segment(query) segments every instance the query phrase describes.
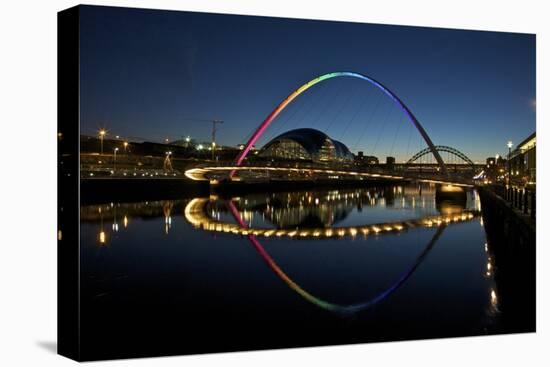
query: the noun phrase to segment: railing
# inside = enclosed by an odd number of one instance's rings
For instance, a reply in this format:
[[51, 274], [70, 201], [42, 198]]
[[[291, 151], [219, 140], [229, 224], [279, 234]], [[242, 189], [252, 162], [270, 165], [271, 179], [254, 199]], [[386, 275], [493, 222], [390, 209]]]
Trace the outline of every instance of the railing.
[[529, 215], [532, 219], [536, 219], [536, 190], [510, 186], [498, 186], [496, 185], [491, 187], [493, 191], [503, 199], [507, 201], [513, 208], [517, 209], [526, 215]]

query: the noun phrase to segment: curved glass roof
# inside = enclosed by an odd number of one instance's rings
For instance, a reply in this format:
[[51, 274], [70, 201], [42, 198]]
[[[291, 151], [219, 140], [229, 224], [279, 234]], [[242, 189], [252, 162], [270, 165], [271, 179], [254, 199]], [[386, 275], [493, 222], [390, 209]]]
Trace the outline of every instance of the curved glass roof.
[[342, 143], [336, 140], [331, 139], [328, 135], [318, 130], [310, 128], [301, 128], [288, 131], [281, 134], [274, 138], [265, 145], [262, 150], [268, 149], [271, 145], [280, 140], [285, 139], [294, 141], [299, 144], [312, 156], [318, 154], [327, 139], [333, 144], [337, 157], [347, 159], [352, 158], [352, 155], [348, 148]]

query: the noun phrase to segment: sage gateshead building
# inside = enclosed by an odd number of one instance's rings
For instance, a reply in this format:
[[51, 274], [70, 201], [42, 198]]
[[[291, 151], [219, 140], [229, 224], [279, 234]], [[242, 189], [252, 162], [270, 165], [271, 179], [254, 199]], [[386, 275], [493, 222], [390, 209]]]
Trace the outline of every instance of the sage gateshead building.
[[354, 156], [344, 144], [331, 138], [324, 133], [318, 130], [307, 128], [303, 128], [288, 131], [274, 138], [265, 145], [259, 153], [259, 157], [276, 160], [310, 161], [316, 163], [334, 163], [336, 162], [349, 163], [353, 162]]

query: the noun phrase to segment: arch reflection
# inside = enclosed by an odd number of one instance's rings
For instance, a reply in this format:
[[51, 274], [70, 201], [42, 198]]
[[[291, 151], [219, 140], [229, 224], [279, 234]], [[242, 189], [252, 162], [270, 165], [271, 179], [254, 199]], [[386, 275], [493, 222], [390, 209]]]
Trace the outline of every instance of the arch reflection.
[[[430, 241], [416, 259], [410, 268], [406, 271], [389, 287], [375, 296], [363, 302], [346, 305], [342, 305], [326, 301], [310, 293], [295, 282], [281, 269], [265, 249], [254, 234], [248, 234], [247, 237], [253, 246], [274, 273], [280, 278], [293, 290], [305, 299], [315, 305], [329, 311], [345, 315], [352, 314], [365, 310], [382, 301], [394, 292], [405, 283], [416, 270], [427, 256], [430, 251], [435, 245], [446, 227], [446, 223], [441, 223], [437, 228], [436, 232]], [[228, 206], [232, 214], [242, 228], [247, 229], [247, 225], [243, 219], [232, 201], [228, 201]]]
[[[265, 212], [272, 208], [287, 210], [295, 207], [301, 212], [304, 208], [304, 202], [311, 208], [318, 208], [321, 203], [318, 198], [306, 194], [299, 198], [285, 192], [286, 200], [282, 203], [277, 200], [269, 200], [255, 201], [253, 196], [219, 201], [217, 197], [192, 199], [184, 210], [186, 220], [196, 227], [206, 231], [223, 232], [246, 236], [252, 245], [272, 271], [294, 291], [309, 302], [331, 312], [346, 315], [363, 311], [384, 300], [403, 285], [418, 268], [434, 247], [447, 225], [471, 220], [479, 215], [478, 210], [467, 211], [461, 204], [443, 203], [438, 207], [440, 214], [415, 219], [355, 226], [333, 226], [340, 221], [332, 217], [320, 226], [310, 226], [311, 222], [293, 221], [292, 225], [275, 221], [270, 222], [280, 225], [276, 228], [256, 228], [247, 223], [251, 221], [247, 214], [255, 210]], [[380, 235], [384, 233], [394, 233], [413, 228], [424, 228], [426, 227], [436, 227], [435, 233], [408, 269], [399, 275], [392, 285], [366, 301], [350, 304], [336, 304], [320, 298], [309, 292], [297, 283], [282, 270], [260, 242], [260, 236], [292, 237], [300, 239], [327, 238], [362, 235]], [[357, 206], [357, 194], [347, 193], [339, 197], [337, 193], [328, 193], [324, 199], [331, 201], [345, 217], [348, 205]], [[236, 223], [220, 221], [219, 210], [222, 206], [226, 207]], [[366, 200], [387, 200], [388, 195], [368, 194]]]
[[[364, 225], [331, 227], [303, 227], [281, 228], [252, 227], [248, 225], [244, 226], [235, 218], [238, 223], [224, 222], [210, 217], [207, 213], [207, 206], [212, 200], [205, 198], [197, 198], [190, 201], [186, 207], [184, 213], [186, 220], [196, 227], [206, 231], [231, 233], [246, 236], [251, 235], [268, 237], [313, 238], [325, 238], [364, 235], [362, 236], [379, 235], [385, 233], [395, 233], [414, 228], [425, 227], [433, 227], [453, 223], [468, 221], [480, 215], [479, 211], [463, 211], [459, 213], [450, 214], [425, 216], [421, 218], [398, 221], [382, 222]], [[229, 208], [234, 218], [236, 213], [245, 224], [246, 212], [241, 215], [234, 202], [232, 200], [227, 201], [233, 205]]]

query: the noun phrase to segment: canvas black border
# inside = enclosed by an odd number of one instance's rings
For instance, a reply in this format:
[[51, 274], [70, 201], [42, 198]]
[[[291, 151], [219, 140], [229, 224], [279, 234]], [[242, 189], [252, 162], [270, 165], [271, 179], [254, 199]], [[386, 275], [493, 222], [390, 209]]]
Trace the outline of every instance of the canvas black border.
[[75, 360], [81, 360], [80, 345], [80, 306], [79, 296], [80, 282], [79, 193], [79, 82], [79, 22], [80, 8], [76, 6], [57, 13], [57, 84], [58, 88], [57, 103], [58, 132], [57, 139], [57, 180], [58, 210], [57, 214], [58, 228], [57, 273], [57, 353]]

